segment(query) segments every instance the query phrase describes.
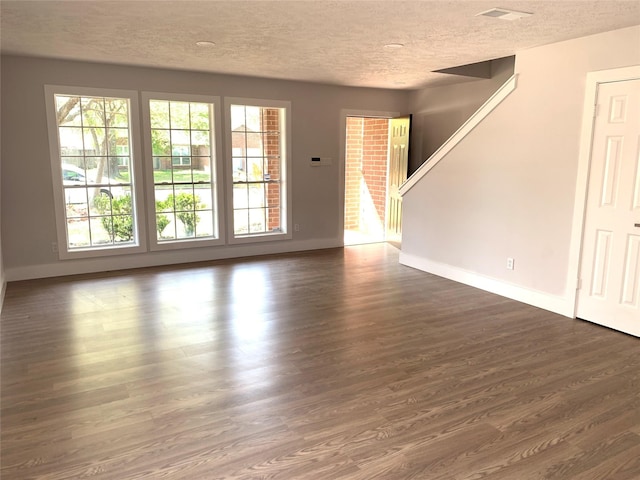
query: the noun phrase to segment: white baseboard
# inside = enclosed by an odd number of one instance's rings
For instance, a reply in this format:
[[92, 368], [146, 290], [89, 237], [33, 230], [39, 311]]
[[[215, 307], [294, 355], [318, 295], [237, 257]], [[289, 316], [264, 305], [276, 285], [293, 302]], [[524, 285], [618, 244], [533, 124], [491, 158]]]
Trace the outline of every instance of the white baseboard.
[[330, 248], [343, 247], [343, 239], [321, 239], [290, 241], [282, 241], [270, 243], [259, 243], [248, 245], [236, 245], [220, 247], [207, 247], [147, 253], [85, 259], [63, 260], [56, 263], [9, 268], [5, 269], [6, 281], [15, 281], [118, 270], [216, 260], [264, 255]]
[[456, 267], [422, 258], [417, 256], [400, 252], [400, 263], [407, 266], [496, 294], [568, 317], [574, 318], [574, 308], [572, 300], [509, 283]]

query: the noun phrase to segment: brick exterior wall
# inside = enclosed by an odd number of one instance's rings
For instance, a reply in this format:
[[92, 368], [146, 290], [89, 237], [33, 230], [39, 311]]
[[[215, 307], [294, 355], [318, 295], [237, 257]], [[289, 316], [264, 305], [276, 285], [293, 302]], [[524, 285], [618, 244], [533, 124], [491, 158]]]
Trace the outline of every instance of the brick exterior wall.
[[[271, 180], [281, 180], [281, 160], [280, 156], [281, 150], [280, 117], [280, 113], [279, 109], [270, 109], [263, 109], [262, 123], [264, 154], [266, 158], [264, 175], [269, 175]], [[280, 183], [271, 183], [266, 184], [267, 230], [270, 231], [281, 226], [280, 210], [281, 202], [281, 187]]]
[[345, 185], [345, 215], [344, 228], [347, 230], [358, 230], [359, 226], [360, 210], [360, 185], [362, 177], [361, 173], [362, 169], [364, 119], [356, 117], [347, 117], [346, 134], [347, 138], [346, 143], [346, 162]]
[[360, 225], [361, 209], [360, 201], [361, 189], [368, 188], [379, 220], [383, 226], [385, 219], [387, 176], [388, 139], [388, 119], [347, 117], [347, 139], [345, 189], [345, 230], [359, 230], [362, 226]]
[[374, 203], [380, 221], [384, 224], [385, 217], [387, 178], [388, 144], [389, 137], [388, 128], [389, 122], [387, 119], [365, 118], [364, 123], [363, 162], [363, 176]]

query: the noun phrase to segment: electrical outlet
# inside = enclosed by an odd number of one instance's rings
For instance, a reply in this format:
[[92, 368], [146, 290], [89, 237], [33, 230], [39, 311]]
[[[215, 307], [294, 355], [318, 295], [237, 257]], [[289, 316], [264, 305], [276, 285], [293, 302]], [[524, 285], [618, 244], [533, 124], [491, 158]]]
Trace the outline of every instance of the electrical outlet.
[[52, 253], [57, 253], [58, 251], [58, 246], [57, 242], [52, 242], [51, 245], [51, 249]]
[[514, 258], [508, 257], [507, 260], [507, 269], [512, 270], [514, 270]]
[[297, 232], [301, 230], [300, 226], [301, 225], [297, 223], [295, 224], [294, 225], [294, 231], [296, 231]]

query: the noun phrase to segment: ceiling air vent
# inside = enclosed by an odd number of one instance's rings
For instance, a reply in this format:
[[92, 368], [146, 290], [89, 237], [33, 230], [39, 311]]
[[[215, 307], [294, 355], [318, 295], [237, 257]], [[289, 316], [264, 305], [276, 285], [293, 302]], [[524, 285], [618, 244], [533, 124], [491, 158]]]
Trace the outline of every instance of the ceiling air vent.
[[484, 16], [494, 18], [498, 18], [502, 20], [507, 20], [511, 21], [521, 19], [532, 15], [532, 13], [522, 12], [510, 10], [499, 8], [494, 8], [489, 10], [476, 14], [476, 16]]

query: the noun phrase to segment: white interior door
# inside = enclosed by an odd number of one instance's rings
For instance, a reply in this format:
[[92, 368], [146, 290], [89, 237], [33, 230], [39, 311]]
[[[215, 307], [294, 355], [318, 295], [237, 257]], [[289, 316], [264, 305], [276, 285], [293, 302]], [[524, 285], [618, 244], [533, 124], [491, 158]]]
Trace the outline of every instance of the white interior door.
[[581, 265], [581, 287], [578, 293], [577, 317], [640, 337], [640, 79], [598, 84], [596, 115], [594, 126]]

